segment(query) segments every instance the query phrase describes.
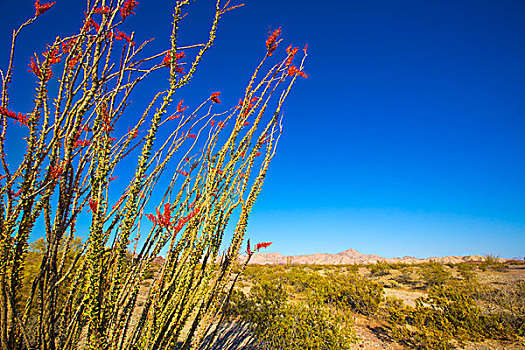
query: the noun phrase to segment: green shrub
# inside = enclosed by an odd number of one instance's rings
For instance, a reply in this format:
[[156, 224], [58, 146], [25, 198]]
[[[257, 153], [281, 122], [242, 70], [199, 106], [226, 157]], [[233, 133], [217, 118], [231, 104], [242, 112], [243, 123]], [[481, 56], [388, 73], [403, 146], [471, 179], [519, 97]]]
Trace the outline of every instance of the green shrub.
[[243, 321], [249, 322], [254, 336], [258, 339], [258, 348], [263, 349], [348, 349], [356, 340], [350, 319], [344, 313], [338, 312], [328, 306], [313, 299], [308, 299], [306, 303], [298, 303], [288, 302], [286, 290], [282, 284], [261, 283], [254, 286], [248, 296], [238, 290], [232, 297], [228, 311], [231, 316], [239, 315]]
[[491, 270], [500, 271], [504, 271], [508, 268], [504, 263], [499, 260], [500, 259], [498, 255], [490, 254], [486, 254], [483, 260], [479, 265], [480, 270], [484, 271]]
[[446, 270], [443, 265], [433, 261], [432, 262], [420, 266], [420, 276], [425, 286], [429, 288], [442, 285], [448, 281], [451, 277], [451, 273]]
[[367, 265], [370, 271], [372, 276], [382, 276], [387, 275], [390, 273], [391, 265], [384, 261], [379, 260], [374, 264]]
[[458, 271], [463, 280], [468, 281], [475, 281], [476, 277], [476, 275], [474, 271], [474, 266], [471, 264], [465, 263], [461, 263], [456, 265]]
[[329, 304], [334, 304], [344, 309], [347, 309], [365, 315], [371, 315], [376, 313], [383, 298], [384, 291], [382, 286], [376, 282], [370, 281], [359, 275], [351, 273], [345, 274], [333, 274], [322, 279], [318, 278], [315, 287], [315, 292], [320, 300]]
[[502, 323], [500, 314], [483, 314], [481, 309], [476, 304], [475, 300], [461, 284], [451, 284], [447, 285], [435, 285], [430, 289], [428, 297], [417, 298], [415, 307], [406, 306], [401, 303], [390, 300], [387, 310], [388, 315], [387, 319], [393, 338], [406, 343], [415, 348], [422, 349], [453, 349], [453, 340], [462, 344], [467, 341], [477, 341], [490, 338], [508, 338], [513, 336], [511, 330]]

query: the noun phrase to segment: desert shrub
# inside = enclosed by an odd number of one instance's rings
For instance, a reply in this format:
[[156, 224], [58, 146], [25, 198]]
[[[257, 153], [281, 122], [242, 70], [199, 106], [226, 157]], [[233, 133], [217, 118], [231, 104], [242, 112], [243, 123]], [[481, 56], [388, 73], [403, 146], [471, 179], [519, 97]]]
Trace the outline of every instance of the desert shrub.
[[501, 262], [499, 257], [498, 255], [490, 254], [486, 254], [483, 258], [483, 260], [479, 265], [480, 270], [485, 271], [489, 270], [500, 271], [505, 271], [508, 267], [504, 264], [506, 263]]
[[373, 264], [369, 264], [368, 267], [372, 276], [381, 276], [388, 275], [390, 272], [391, 267], [389, 263], [388, 263], [384, 261], [380, 260]]
[[283, 285], [263, 283], [255, 285], [248, 296], [240, 292], [236, 292], [232, 298], [229, 311], [230, 315], [238, 315], [242, 321], [249, 322], [254, 335], [258, 340], [258, 348], [266, 349], [348, 349], [356, 340], [350, 319], [343, 313], [333, 310], [329, 306], [309, 298], [305, 303], [287, 302], [288, 296]]
[[333, 305], [365, 315], [371, 315], [377, 312], [384, 295], [384, 291], [382, 286], [376, 282], [370, 281], [359, 275], [354, 273], [348, 273], [344, 274], [331, 274], [323, 278], [318, 278], [313, 286], [318, 299], [326, 303]]
[[432, 261], [432, 262], [425, 264], [420, 265], [420, 269], [419, 274], [422, 281], [427, 288], [442, 285], [448, 281], [451, 277], [451, 273], [446, 270], [443, 265]]
[[410, 266], [408, 263], [400, 262], [396, 262], [394, 263], [390, 263], [389, 265], [391, 269], [400, 270], [402, 270]]
[[399, 269], [400, 273], [394, 277], [395, 281], [401, 284], [410, 285], [412, 285], [416, 283], [416, 282], [413, 277], [412, 272], [412, 268], [409, 266]]
[[525, 337], [525, 281], [520, 281], [497, 288], [484, 288], [481, 292], [477, 294], [478, 299], [482, 302], [489, 313], [498, 315], [501, 323], [505, 324], [508, 328], [512, 329], [517, 336], [521, 337], [521, 341], [524, 341], [523, 337]]
[[508, 338], [513, 336], [511, 330], [502, 323], [500, 314], [484, 314], [468, 291], [460, 284], [455, 283], [446, 285], [435, 285], [429, 291], [428, 297], [417, 298], [415, 308], [405, 305], [398, 301], [389, 300], [387, 320], [393, 337], [398, 340], [406, 343], [413, 347], [420, 349], [449, 349], [454, 348], [454, 341], [462, 344], [467, 341], [476, 341], [491, 338]]
[[360, 265], [356, 264], [351, 264], [353, 265], [349, 265], [341, 266], [341, 272], [345, 271], [349, 273], [358, 273]]
[[466, 281], [475, 281], [476, 279], [476, 275], [474, 271], [474, 265], [467, 263], [460, 263], [456, 265], [456, 267], [462, 279]]

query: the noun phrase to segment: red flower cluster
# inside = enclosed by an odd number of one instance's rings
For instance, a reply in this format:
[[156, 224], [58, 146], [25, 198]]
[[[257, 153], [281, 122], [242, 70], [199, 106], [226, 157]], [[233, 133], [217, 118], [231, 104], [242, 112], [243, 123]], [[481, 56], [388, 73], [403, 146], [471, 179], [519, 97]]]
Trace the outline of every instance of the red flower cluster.
[[83, 30], [87, 31], [92, 27], [94, 27], [96, 32], [98, 33], [99, 29], [100, 29], [100, 25], [93, 20], [94, 19], [90, 17], [85, 23], [83, 29]]
[[218, 97], [220, 96], [220, 92], [216, 92], [212, 94], [210, 98], [211, 98], [211, 100], [215, 103], [222, 103], [219, 99]]
[[56, 47], [50, 51], [47, 51], [42, 54], [48, 60], [48, 64], [50, 65], [58, 63], [62, 60], [61, 59], [59, 52], [59, 48], [57, 47]]
[[93, 10], [93, 14], [100, 14], [104, 15], [109, 13], [110, 12], [110, 8], [107, 6], [103, 6], [105, 7], [100, 7]]
[[130, 44], [132, 46], [136, 45], [135, 44], [129, 36], [125, 33], [117, 29], [117, 34], [113, 37], [117, 40], [124, 40]]
[[273, 52], [276, 50], [278, 43], [279, 45], [280, 39], [278, 42], [277, 40], [281, 33], [281, 27], [277, 28], [272, 34], [271, 33], [266, 41], [266, 45], [268, 53], [268, 56], [272, 56]]
[[251, 255], [263, 248], [266, 248], [272, 244], [274, 242], [263, 242], [257, 243], [257, 244], [254, 250], [252, 251], [250, 246], [250, 242], [248, 239], [247, 246], [247, 251], [246, 251], [248, 255]]
[[134, 14], [135, 14], [134, 10], [135, 8], [138, 4], [136, 0], [126, 0], [126, 1], [120, 9], [121, 16], [124, 21], [129, 15]]
[[286, 53], [288, 54], [288, 57], [285, 64], [287, 66], [289, 66], [292, 62], [294, 58], [298, 51], [298, 48], [292, 48], [292, 45], [291, 45], [286, 49]]
[[185, 176], [189, 176], [189, 173], [186, 172], [182, 170], [179, 170], [179, 173]]
[[196, 135], [194, 134], [189, 134], [188, 133], [187, 138], [196, 138]]
[[62, 45], [62, 53], [68, 53], [76, 43], [78, 39], [74, 38], [68, 40], [63, 42]]
[[44, 72], [43, 73], [35, 62], [34, 63], [33, 57], [31, 57], [31, 61], [29, 65], [30, 69], [28, 72], [32, 72], [40, 79], [41, 79], [46, 82], [53, 76], [52, 72], [48, 66]]
[[86, 212], [92, 211], [94, 213], [96, 210], [97, 212], [98, 206], [98, 202], [94, 200], [91, 197], [89, 200], [89, 204], [87, 205], [91, 208]]
[[77, 148], [86, 146], [90, 145], [90, 141], [88, 140], [77, 140], [75, 143], [74, 148]]
[[[228, 124], [222, 121], [219, 121], [217, 124], [217, 126], [221, 129], [222, 129]], [[215, 120], [211, 120], [211, 126], [214, 126], [215, 124]], [[220, 101], [219, 103], [221, 103]]]
[[[77, 49], [71, 56], [68, 63], [67, 70], [69, 70], [73, 69], [80, 60], [82, 56], [82, 55], [81, 51]], [[66, 53], [70, 52], [73, 47], [77, 43], [77, 39], [71, 39], [62, 43], [62, 53]]]
[[[167, 202], [164, 206], [164, 212], [161, 214], [157, 207], [156, 210], [156, 216], [152, 214], [146, 214], [146, 217], [155, 225], [159, 224], [162, 228], [172, 228], [176, 233], [180, 231], [185, 224], [199, 212], [199, 208], [196, 208], [185, 217], [180, 218], [179, 221], [171, 222], [171, 204]], [[174, 226], [172, 226], [176, 223], [174, 222], [178, 223]]]
[[40, 0], [36, 0], [34, 4], [36, 10], [35, 15], [35, 17], [37, 17], [43, 14], [51, 8], [55, 3], [55, 2], [50, 3], [40, 4]]
[[171, 224], [171, 205], [170, 203], [166, 203], [165, 205], [164, 203], [164, 212], [162, 215], [157, 207], [156, 212], [157, 216], [156, 217], [152, 214], [146, 214], [146, 217], [152, 222], [156, 225], [158, 224], [162, 227], [167, 228], [172, 225]]
[[188, 107], [187, 106], [183, 107], [182, 108], [182, 104], [184, 100], [183, 100], [179, 101], [179, 102], [177, 106], [177, 113], [181, 113], [185, 111]]
[[[248, 105], [242, 114], [242, 117], [246, 117], [254, 106], [254, 103], [260, 98], [256, 97], [252, 97], [248, 103]], [[243, 102], [240, 98], [239, 100], [239, 105], [235, 108], [240, 109], [242, 109], [243, 103]]]
[[20, 122], [21, 125], [27, 125], [28, 119], [28, 117], [20, 112], [16, 113], [4, 107], [0, 107], [0, 114], [15, 119], [15, 122]]
[[[187, 106], [183, 107], [182, 104], [184, 100], [180, 100], [177, 106], [177, 112], [175, 113], [181, 113], [185, 111], [188, 107]], [[175, 114], [171, 116], [167, 119], [170, 120], [176, 119], [182, 116], [179, 114]]]
[[30, 70], [27, 71], [30, 72], [32, 71], [35, 75], [39, 76], [40, 74], [40, 70], [38, 66], [34, 61], [33, 57], [31, 57], [31, 61], [29, 65], [30, 69]]
[[54, 166], [50, 166], [49, 172], [52, 179], [56, 179], [58, 177], [62, 174], [64, 170], [62, 165]]
[[[178, 60], [185, 57], [185, 54], [182, 50], [181, 52], [175, 53], [174, 59], [175, 71], [179, 73], [184, 74], [184, 71], [182, 67], [177, 66], [178, 64]], [[162, 65], [166, 67], [170, 67], [171, 61], [171, 51], [168, 51], [163, 60]]]
[[288, 70], [287, 74], [290, 76], [298, 75], [304, 78], [306, 78], [310, 75], [305, 74], [303, 71], [299, 70], [296, 66], [292, 65], [288, 68]]

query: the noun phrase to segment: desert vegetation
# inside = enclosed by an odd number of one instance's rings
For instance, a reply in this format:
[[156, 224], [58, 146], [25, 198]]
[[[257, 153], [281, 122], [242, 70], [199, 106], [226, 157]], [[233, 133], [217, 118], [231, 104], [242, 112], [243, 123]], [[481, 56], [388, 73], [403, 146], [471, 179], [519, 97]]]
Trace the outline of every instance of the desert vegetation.
[[[30, 349], [197, 349], [212, 325], [219, 320], [232, 288], [231, 276], [246, 232], [249, 214], [262, 186], [281, 134], [282, 107], [296, 79], [308, 76], [302, 71], [306, 50], [290, 46], [279, 51], [281, 28], [270, 31], [266, 44], [260, 42], [262, 57], [236, 106], [223, 107], [217, 82], [201, 95], [201, 102], [194, 106], [186, 105], [178, 91], [191, 81], [214, 43], [223, 16], [240, 5], [218, 0], [203, 42], [187, 43], [178, 35], [191, 1], [174, 1], [172, 31], [165, 36], [166, 50], [146, 55], [151, 40], [135, 43], [135, 33], [126, 26], [126, 20], [138, 10], [136, 0], [88, 0], [84, 19], [76, 33], [59, 33], [43, 52], [27, 58], [16, 55], [20, 35], [31, 35], [31, 24], [44, 16], [52, 16], [54, 3], [34, 3], [35, 15], [13, 31], [11, 48], [3, 48], [10, 61], [1, 71], [0, 144], [1, 181], [0, 224], [0, 347], [5, 350]], [[10, 106], [10, 85], [28, 79], [36, 91], [34, 96], [27, 96], [26, 111], [13, 110]], [[150, 98], [148, 105], [133, 107], [131, 98], [144, 80], [155, 72], [164, 72], [158, 91], [140, 92]], [[28, 65], [28, 77], [14, 75], [15, 64]], [[234, 232], [231, 241], [223, 243], [224, 231], [231, 224]], [[160, 253], [166, 257], [164, 263], [153, 268], [154, 261]]]
[[523, 348], [525, 344], [525, 264], [504, 263], [499, 260], [495, 265], [492, 256], [487, 256], [482, 263], [441, 264], [434, 262], [414, 265], [381, 263], [366, 265], [288, 265], [248, 266], [241, 277], [228, 309], [229, 321], [249, 324], [253, 337], [251, 344], [255, 348], [290, 349], [345, 349], [367, 347], [373, 348], [418, 349], [432, 349], [477, 348], [486, 344], [484, 348]]

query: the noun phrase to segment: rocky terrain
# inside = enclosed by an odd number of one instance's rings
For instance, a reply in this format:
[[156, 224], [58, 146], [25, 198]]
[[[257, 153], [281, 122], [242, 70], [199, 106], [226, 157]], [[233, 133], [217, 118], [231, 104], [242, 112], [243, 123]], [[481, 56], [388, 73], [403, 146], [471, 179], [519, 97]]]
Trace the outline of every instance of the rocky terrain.
[[[408, 256], [393, 258], [386, 258], [376, 255], [368, 255], [360, 253], [353, 249], [349, 249], [336, 254], [320, 253], [308, 255], [285, 256], [279, 253], [258, 253], [252, 256], [249, 264], [268, 265], [283, 265], [288, 264], [311, 265], [337, 265], [360, 264], [372, 264], [380, 261], [384, 261], [388, 263], [397, 263], [418, 264], [433, 261], [441, 263], [450, 263], [473, 262], [482, 261], [484, 257], [479, 255], [457, 256], [433, 257], [424, 259], [420, 259]], [[245, 261], [247, 257], [243, 255], [238, 260]]]

